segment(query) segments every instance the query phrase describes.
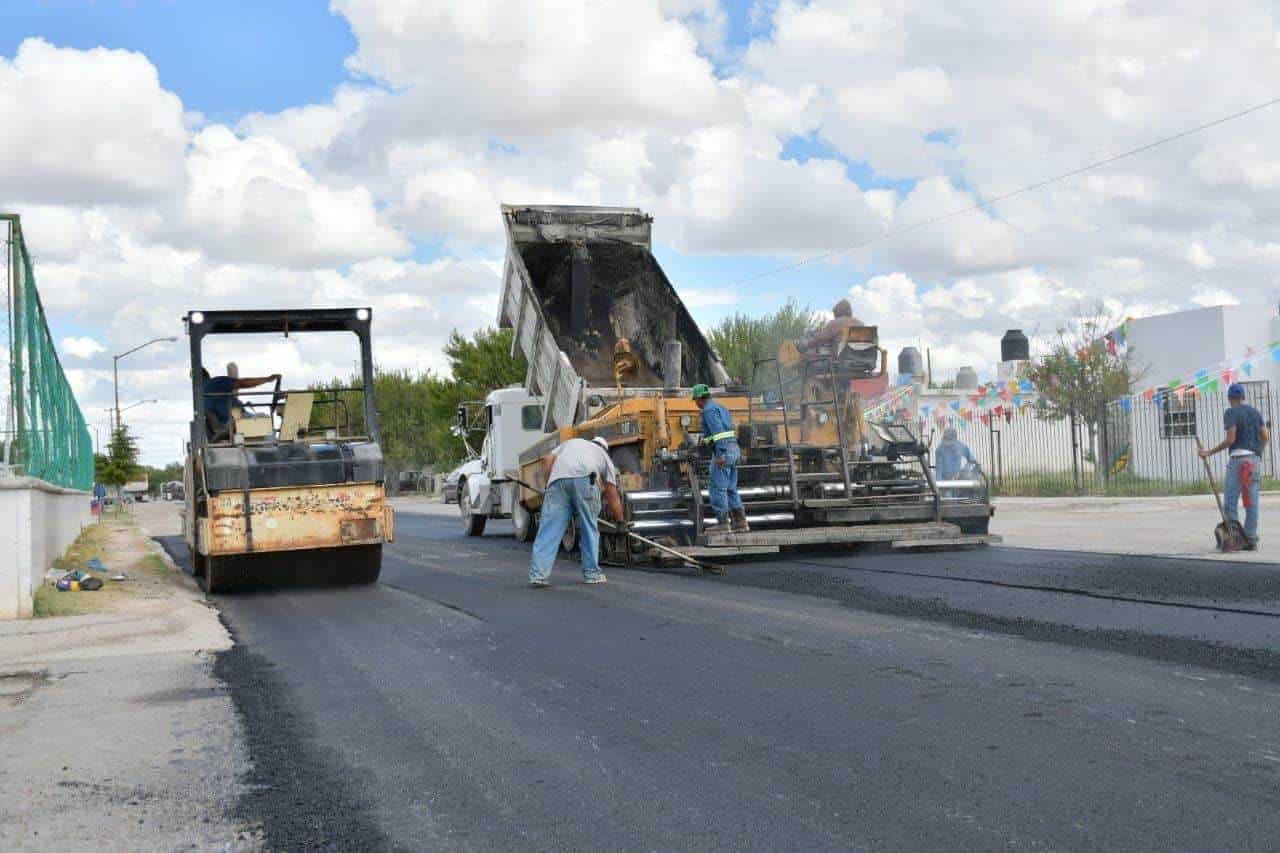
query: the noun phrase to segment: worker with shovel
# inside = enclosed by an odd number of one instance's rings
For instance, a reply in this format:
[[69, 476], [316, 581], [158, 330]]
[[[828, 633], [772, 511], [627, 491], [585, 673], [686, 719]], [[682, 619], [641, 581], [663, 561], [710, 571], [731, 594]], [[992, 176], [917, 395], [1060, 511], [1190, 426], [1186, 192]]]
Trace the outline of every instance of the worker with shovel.
[[1269, 431], [1259, 411], [1245, 402], [1246, 394], [1242, 383], [1232, 383], [1228, 390], [1229, 406], [1223, 415], [1226, 438], [1213, 448], [1198, 450], [1203, 459], [1229, 448], [1229, 460], [1224, 488], [1224, 513], [1230, 523], [1238, 523], [1238, 502], [1242, 496], [1245, 508], [1244, 550], [1256, 550], [1258, 541], [1259, 501], [1261, 470], [1261, 455], [1269, 441]]
[[573, 438], [558, 446], [543, 462], [546, 487], [539, 529], [533, 546], [529, 583], [534, 588], [548, 588], [551, 571], [562, 540], [570, 523], [577, 519], [583, 583], [602, 584], [608, 581], [599, 566], [599, 517], [603, 495], [615, 520], [614, 528], [626, 532], [625, 516], [617, 486], [617, 471], [610, 458], [608, 441], [601, 437], [590, 439]]

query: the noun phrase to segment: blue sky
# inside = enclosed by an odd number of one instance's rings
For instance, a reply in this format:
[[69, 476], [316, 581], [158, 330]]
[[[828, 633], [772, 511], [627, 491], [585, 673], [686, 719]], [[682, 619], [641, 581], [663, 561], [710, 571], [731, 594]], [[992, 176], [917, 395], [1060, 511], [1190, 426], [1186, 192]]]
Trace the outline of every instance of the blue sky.
[[276, 111], [294, 105], [325, 101], [348, 76], [342, 61], [355, 50], [356, 42], [345, 19], [329, 13], [326, 0], [4, 0], [0, 21], [0, 53], [11, 57], [24, 37], [39, 36], [59, 46], [87, 49], [102, 45], [144, 52], [158, 69], [163, 87], [180, 94], [186, 107], [201, 112], [214, 121], [232, 122], [253, 111]]

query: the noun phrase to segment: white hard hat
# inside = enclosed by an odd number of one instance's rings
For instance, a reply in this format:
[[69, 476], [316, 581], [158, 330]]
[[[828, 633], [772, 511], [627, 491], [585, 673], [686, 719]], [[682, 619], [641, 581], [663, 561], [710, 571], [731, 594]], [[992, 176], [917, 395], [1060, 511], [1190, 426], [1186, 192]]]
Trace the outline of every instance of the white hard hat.
[[607, 452], [609, 451], [609, 445], [607, 440], [602, 437], [598, 436], [591, 439], [591, 441], [599, 446]]

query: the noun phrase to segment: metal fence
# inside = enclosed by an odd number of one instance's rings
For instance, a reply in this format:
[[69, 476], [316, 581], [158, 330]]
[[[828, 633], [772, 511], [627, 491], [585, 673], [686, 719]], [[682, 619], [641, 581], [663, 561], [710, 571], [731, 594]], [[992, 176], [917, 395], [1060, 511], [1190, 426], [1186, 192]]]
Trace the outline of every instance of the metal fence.
[[92, 488], [94, 473], [93, 447], [87, 424], [60, 363], [39, 296], [33, 266], [23, 237], [19, 216], [0, 213], [0, 221], [7, 225], [6, 258], [6, 330], [9, 338], [3, 457], [6, 468], [60, 486], [86, 490]]
[[[1210, 448], [1224, 437], [1223, 412], [1229, 406], [1224, 390], [1209, 393], [1157, 394], [1149, 400], [1139, 397], [1111, 403], [1090, 418], [1084, 414], [1050, 419], [1032, 409], [1025, 413], [953, 421], [960, 439], [967, 445], [987, 475], [994, 492], [1006, 495], [1149, 495], [1202, 493], [1208, 489], [1203, 462], [1197, 456], [1196, 437]], [[1276, 401], [1269, 381], [1245, 382], [1249, 403], [1258, 409], [1269, 426], [1274, 420]], [[1269, 480], [1276, 477], [1276, 453], [1274, 443], [1264, 452], [1263, 477]], [[1210, 458], [1211, 467], [1221, 487], [1227, 459], [1225, 452]]]

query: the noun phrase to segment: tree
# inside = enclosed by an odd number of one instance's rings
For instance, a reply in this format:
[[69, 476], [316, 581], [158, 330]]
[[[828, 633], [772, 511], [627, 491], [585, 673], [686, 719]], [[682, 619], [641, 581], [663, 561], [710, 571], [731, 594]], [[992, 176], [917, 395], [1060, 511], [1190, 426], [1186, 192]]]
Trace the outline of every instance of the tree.
[[[1114, 334], [1123, 319], [1109, 314], [1101, 304], [1081, 311], [1060, 329], [1050, 350], [1029, 368], [1027, 375], [1039, 392], [1038, 410], [1041, 416], [1052, 419], [1077, 418], [1087, 426], [1089, 452], [1097, 458], [1095, 450], [1099, 424], [1105, 423], [1108, 404], [1132, 393], [1144, 373], [1134, 365], [1130, 351], [1117, 345]], [[1103, 455], [1107, 455], [1109, 448], [1102, 447]]]
[[[483, 398], [491, 390], [523, 381], [527, 369], [524, 357], [510, 355], [512, 331], [484, 328], [468, 338], [453, 331], [443, 351], [449, 361], [451, 376], [447, 377], [428, 371], [417, 374], [407, 371], [377, 371], [374, 380], [374, 397], [381, 425], [383, 454], [391, 471], [416, 469], [423, 466], [450, 467], [463, 458], [465, 451], [461, 440], [450, 432], [458, 405], [464, 401]], [[364, 428], [363, 403], [359, 392], [335, 391], [350, 419], [349, 432], [360, 433]], [[333, 425], [334, 407], [318, 404], [312, 413], [312, 427], [319, 430]], [[313, 387], [317, 390], [330, 390], [358, 386], [359, 378], [335, 379]]]
[[784, 341], [807, 338], [823, 325], [823, 316], [789, 298], [786, 303], [775, 312], [757, 317], [736, 313], [725, 319], [711, 330], [708, 336], [709, 341], [720, 357], [729, 375], [737, 382], [745, 384], [751, 381], [756, 360], [775, 357]]
[[135, 441], [129, 432], [127, 425], [121, 424], [113, 432], [106, 456], [99, 455], [95, 457], [95, 474], [99, 482], [115, 489], [118, 501], [120, 488], [145, 470], [137, 462], [138, 452]]

